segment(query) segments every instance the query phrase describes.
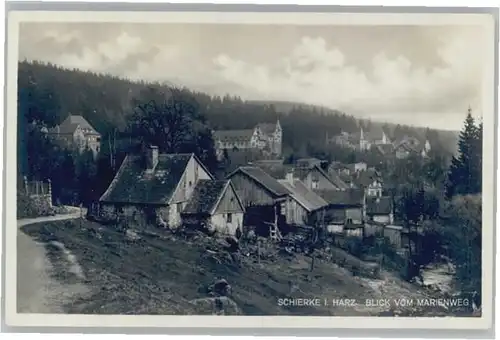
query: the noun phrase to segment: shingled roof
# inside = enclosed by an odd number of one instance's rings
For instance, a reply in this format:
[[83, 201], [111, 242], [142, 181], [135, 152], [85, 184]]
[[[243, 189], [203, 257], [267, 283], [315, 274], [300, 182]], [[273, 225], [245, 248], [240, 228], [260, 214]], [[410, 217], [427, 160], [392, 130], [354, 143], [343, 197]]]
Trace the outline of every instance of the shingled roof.
[[69, 115], [61, 124], [53, 128], [49, 129], [49, 133], [66, 134], [73, 134], [79, 126], [82, 130], [85, 130], [85, 134], [91, 134], [100, 135], [87, 120], [83, 116], [79, 115]]
[[329, 205], [350, 206], [363, 206], [364, 194], [363, 190], [351, 188], [344, 190], [315, 190], [313, 191], [323, 198]]
[[289, 191], [281, 184], [274, 178], [259, 167], [251, 166], [242, 166], [237, 169], [227, 177], [230, 178], [239, 172], [244, 174], [252, 179], [259, 184], [274, 196], [278, 197], [282, 197], [288, 195]]
[[341, 188], [341, 190], [350, 188], [350, 185], [344, 181], [340, 175], [338, 173], [334, 172], [330, 172], [327, 176], [340, 190]]
[[253, 136], [254, 130], [252, 129], [246, 129], [244, 130], [218, 130], [213, 132], [213, 135], [214, 139], [223, 142], [231, 142], [229, 143], [238, 142], [246, 142], [250, 141], [251, 137]]
[[158, 157], [158, 163], [153, 171], [147, 171], [145, 162], [143, 156], [139, 155], [128, 155], [123, 162], [109, 187], [100, 199], [101, 202], [139, 204], [168, 204], [174, 192], [184, 173], [188, 163], [193, 156], [196, 160], [195, 154], [160, 154]]
[[260, 123], [258, 124], [257, 124], [256, 128], [260, 129], [261, 132], [265, 134], [271, 134], [275, 132], [277, 123]]
[[65, 121], [67, 121], [71, 124], [78, 124], [81, 128], [89, 131], [89, 133], [97, 133], [94, 128], [83, 116], [79, 115], [69, 115], [66, 119]]
[[381, 180], [380, 176], [375, 169], [371, 168], [361, 172], [357, 173], [355, 177], [353, 178], [353, 182], [359, 187], [367, 187], [371, 184], [376, 180], [380, 181]]
[[[204, 179], [197, 182], [191, 197], [182, 213], [185, 214], [201, 214], [212, 215], [217, 208], [218, 205], [227, 190], [233, 190], [231, 184], [230, 180], [206, 180]], [[243, 212], [244, 208], [241, 202], [239, 203]], [[239, 201], [237, 195], [236, 197]]]
[[297, 179], [294, 179], [292, 184], [289, 180], [279, 180], [278, 182], [283, 185], [289, 190], [291, 195], [300, 205], [304, 207], [307, 211], [312, 212], [327, 206], [328, 204], [323, 198], [314, 192], [308, 189], [306, 185], [301, 181]]
[[391, 213], [392, 211], [392, 205], [391, 198], [386, 196], [384, 197], [372, 197], [368, 198], [366, 204], [366, 208], [367, 214], [372, 215], [386, 215]]
[[308, 167], [298, 166], [294, 168], [294, 176], [302, 180], [306, 178], [311, 171], [316, 170], [333, 184], [340, 189], [346, 189], [349, 187], [336, 173], [327, 174], [318, 164]]
[[291, 165], [286, 164], [282, 164], [262, 163], [260, 162], [255, 164], [256, 166], [260, 168], [274, 178], [279, 180], [281, 179], [285, 179], [288, 172], [293, 171], [293, 166]]

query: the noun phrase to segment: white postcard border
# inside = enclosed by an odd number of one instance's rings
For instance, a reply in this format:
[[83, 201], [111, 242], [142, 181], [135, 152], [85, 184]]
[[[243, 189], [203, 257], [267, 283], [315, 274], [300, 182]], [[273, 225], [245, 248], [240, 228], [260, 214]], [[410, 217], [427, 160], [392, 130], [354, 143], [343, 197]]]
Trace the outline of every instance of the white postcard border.
[[[5, 157], [5, 222], [5, 322], [8, 326], [69, 327], [117, 327], [232, 328], [329, 328], [400, 329], [404, 328], [421, 329], [487, 329], [491, 327], [493, 306], [493, 260], [495, 186], [495, 116], [495, 73], [494, 16], [486, 14], [453, 14], [431, 13], [427, 14], [381, 13], [316, 13], [286, 12], [282, 13], [214, 12], [130, 12], [110, 11], [102, 12], [80, 11], [65, 12], [57, 11], [13, 11], [8, 13], [7, 44], [6, 134]], [[477, 52], [485, 58], [484, 65], [482, 109], [484, 125], [483, 154], [483, 203], [483, 213], [482, 244], [483, 248], [482, 277], [482, 318], [467, 318], [449, 317], [439, 318], [347, 317], [267, 316], [199, 316], [93, 315], [43, 314], [17, 313], [16, 292], [17, 259], [16, 222], [16, 179], [17, 81], [19, 26], [20, 22], [129, 22], [162, 23], [275, 24], [278, 16], [280, 24], [307, 25], [423, 25], [484, 25], [487, 50]]]

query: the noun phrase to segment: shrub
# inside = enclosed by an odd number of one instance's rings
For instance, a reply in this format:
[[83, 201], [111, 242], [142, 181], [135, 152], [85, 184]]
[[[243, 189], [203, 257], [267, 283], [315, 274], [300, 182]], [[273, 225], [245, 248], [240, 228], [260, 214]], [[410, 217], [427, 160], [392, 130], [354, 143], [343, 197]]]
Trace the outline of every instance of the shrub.
[[33, 198], [23, 193], [18, 191], [17, 196], [17, 219], [26, 218], [35, 218], [37, 217], [54, 215], [55, 211], [53, 207], [50, 206], [49, 202], [43, 199]]

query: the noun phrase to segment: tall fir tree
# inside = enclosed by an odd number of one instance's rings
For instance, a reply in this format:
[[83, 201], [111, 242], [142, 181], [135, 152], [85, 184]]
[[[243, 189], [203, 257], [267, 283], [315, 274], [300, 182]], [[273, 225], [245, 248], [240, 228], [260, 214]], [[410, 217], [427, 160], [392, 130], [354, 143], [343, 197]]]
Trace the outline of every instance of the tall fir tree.
[[458, 155], [452, 158], [448, 179], [447, 192], [448, 197], [455, 195], [477, 194], [481, 192], [482, 186], [482, 125], [476, 126], [470, 107], [467, 116], [465, 120], [464, 127], [460, 134], [458, 145]]

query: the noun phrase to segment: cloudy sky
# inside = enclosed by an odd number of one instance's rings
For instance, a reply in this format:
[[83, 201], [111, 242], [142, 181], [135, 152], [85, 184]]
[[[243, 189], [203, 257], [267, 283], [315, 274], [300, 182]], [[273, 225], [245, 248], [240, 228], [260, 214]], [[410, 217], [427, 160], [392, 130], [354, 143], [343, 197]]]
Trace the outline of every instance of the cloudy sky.
[[166, 81], [214, 94], [234, 94], [246, 99], [297, 101], [340, 109], [357, 116], [399, 123], [428, 126], [445, 129], [460, 129], [469, 104], [479, 116], [481, 98], [483, 33], [479, 27], [471, 26], [311, 26], [184, 24], [123, 24], [101, 23], [39, 24], [31, 23], [21, 25], [19, 59], [48, 61], [66, 67], [110, 73], [127, 78]]

